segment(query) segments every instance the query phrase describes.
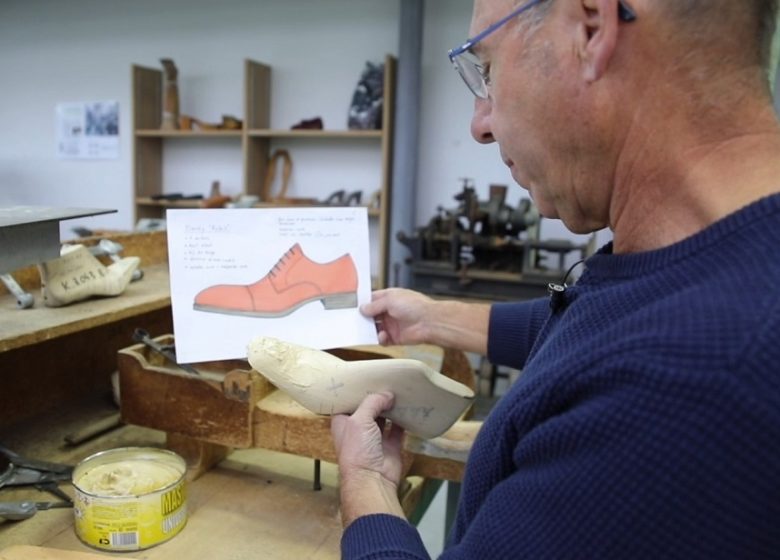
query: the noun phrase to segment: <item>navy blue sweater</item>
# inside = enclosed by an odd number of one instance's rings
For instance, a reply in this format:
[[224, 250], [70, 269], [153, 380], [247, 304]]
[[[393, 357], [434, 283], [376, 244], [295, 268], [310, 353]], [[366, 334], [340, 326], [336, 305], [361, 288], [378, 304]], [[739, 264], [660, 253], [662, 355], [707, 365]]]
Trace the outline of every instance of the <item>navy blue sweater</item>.
[[[758, 201], [682, 242], [656, 251], [614, 256], [609, 245], [590, 259], [578, 283], [567, 290], [568, 306], [552, 315], [546, 300], [492, 306], [489, 330], [489, 355], [491, 362], [524, 368], [521, 376], [492, 411], [475, 442], [467, 467], [456, 522], [444, 558], [603, 559], [607, 558], [690, 559], [780, 558], [780, 221], [780, 194]], [[342, 540], [343, 558], [428, 558], [415, 529], [402, 520], [385, 514], [360, 518], [347, 528]]]

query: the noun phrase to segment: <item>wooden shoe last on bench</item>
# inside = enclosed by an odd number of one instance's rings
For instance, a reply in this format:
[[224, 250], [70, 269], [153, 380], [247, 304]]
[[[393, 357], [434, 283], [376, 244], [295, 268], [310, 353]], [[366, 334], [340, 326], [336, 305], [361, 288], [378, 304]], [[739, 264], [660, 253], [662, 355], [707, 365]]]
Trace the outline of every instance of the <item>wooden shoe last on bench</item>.
[[95, 296], [116, 296], [121, 294], [130, 282], [140, 263], [139, 257], [125, 257], [107, 266], [103, 265], [83, 244], [62, 246], [60, 257], [40, 264], [39, 267], [44, 304], [49, 307], [59, 307]]
[[464, 385], [432, 369], [417, 359], [381, 359], [346, 361], [322, 351], [293, 344], [270, 337], [256, 337], [248, 345], [248, 359], [253, 368], [311, 412], [326, 415], [352, 413], [369, 393], [388, 391], [395, 395], [394, 406], [384, 415], [406, 430], [425, 439], [439, 436], [454, 424], [466, 410], [474, 399], [474, 392]]

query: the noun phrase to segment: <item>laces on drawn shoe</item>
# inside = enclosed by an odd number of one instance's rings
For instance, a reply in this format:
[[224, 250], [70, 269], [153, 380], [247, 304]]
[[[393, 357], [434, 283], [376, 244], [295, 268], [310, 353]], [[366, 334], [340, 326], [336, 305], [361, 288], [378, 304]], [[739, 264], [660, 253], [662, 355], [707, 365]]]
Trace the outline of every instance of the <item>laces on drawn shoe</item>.
[[296, 244], [285, 252], [282, 256], [274, 265], [269, 273], [272, 278], [276, 276], [277, 273], [281, 271], [282, 267], [287, 260], [294, 254], [294, 250], [300, 246]]
[[195, 310], [219, 313], [261, 317], [278, 317], [285, 316], [308, 303], [319, 300], [326, 310], [340, 309], [357, 307], [357, 293], [358, 279], [355, 265], [349, 252], [330, 262], [320, 263], [310, 260], [297, 243], [284, 253], [267, 274], [256, 282], [246, 285], [221, 284], [208, 287], [196, 295], [193, 305]]

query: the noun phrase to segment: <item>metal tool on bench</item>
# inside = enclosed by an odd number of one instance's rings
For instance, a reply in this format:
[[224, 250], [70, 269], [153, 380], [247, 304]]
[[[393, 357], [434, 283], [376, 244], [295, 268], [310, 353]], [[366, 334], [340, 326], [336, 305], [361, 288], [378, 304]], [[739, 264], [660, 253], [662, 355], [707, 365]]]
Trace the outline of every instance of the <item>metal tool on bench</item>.
[[58, 482], [64, 480], [71, 481], [73, 466], [25, 458], [0, 445], [0, 489], [4, 487], [20, 487], [29, 486], [56, 496], [61, 501], [49, 502], [28, 500], [8, 502], [0, 502], [0, 517], [9, 520], [20, 520], [30, 518], [38, 511], [54, 508], [72, 507], [72, 500], [69, 495], [59, 488]]
[[[97, 245], [89, 247], [91, 253], [96, 256], [107, 256], [114, 262], [118, 262], [123, 257], [119, 256], [123, 249], [122, 245], [114, 241], [107, 239], [101, 239]], [[136, 268], [131, 278], [131, 282], [137, 281], [143, 278], [144, 274], [142, 270]]]
[[175, 347], [172, 345], [163, 345], [154, 340], [146, 330], [139, 328], [134, 330], [133, 341], [142, 343], [149, 348], [168, 359], [172, 363], [181, 369], [195, 376], [200, 376], [200, 373], [193, 367], [187, 364], [178, 364], [175, 354]]
[[74, 505], [69, 502], [44, 502], [22, 501], [16, 502], [0, 502], [0, 518], [12, 521], [17, 521], [30, 518], [35, 515], [38, 511], [42, 511], [54, 508], [70, 508]]
[[10, 292], [16, 297], [18, 308], [22, 309], [31, 308], [34, 303], [34, 298], [32, 294], [25, 292], [10, 273], [0, 274], [0, 278], [8, 290]]

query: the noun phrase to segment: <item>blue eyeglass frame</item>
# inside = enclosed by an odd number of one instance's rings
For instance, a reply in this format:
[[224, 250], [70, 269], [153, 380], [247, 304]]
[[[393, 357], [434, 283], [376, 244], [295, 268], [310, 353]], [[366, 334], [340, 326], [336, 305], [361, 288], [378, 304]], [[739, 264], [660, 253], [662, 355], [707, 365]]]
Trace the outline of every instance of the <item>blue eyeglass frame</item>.
[[[470, 52], [473, 46], [504, 25], [513, 18], [546, 0], [531, 0], [518, 8], [503, 18], [493, 24], [475, 36], [466, 40], [466, 42], [459, 47], [449, 50], [448, 55], [450, 60], [473, 93], [481, 98], [471, 87], [463, 74], [459, 65], [454, 59], [466, 52]], [[626, 22], [631, 22], [636, 20], [636, 14], [632, 8], [623, 0], [618, 0], [618, 16], [621, 21]]]

